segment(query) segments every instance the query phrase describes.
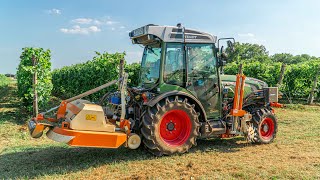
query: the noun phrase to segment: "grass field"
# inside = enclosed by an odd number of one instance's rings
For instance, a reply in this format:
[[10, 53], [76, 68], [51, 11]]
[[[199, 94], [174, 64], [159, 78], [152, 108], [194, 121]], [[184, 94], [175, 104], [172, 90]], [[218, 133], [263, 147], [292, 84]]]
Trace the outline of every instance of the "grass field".
[[39, 139], [33, 139], [29, 136], [25, 123], [28, 116], [19, 110], [19, 102], [16, 96], [16, 89], [15, 84], [11, 82], [10, 86], [0, 87], [0, 179], [14, 178], [23, 179], [27, 178], [38, 179], [153, 179], [279, 179], [320, 179], [320, 106], [312, 106], [297, 105], [282, 109], [276, 109], [279, 125], [278, 136], [274, 143], [267, 145], [251, 145], [246, 143], [243, 138], [223, 139], [199, 140], [197, 147], [191, 149], [189, 153], [174, 156], [154, 157], [141, 148], [137, 150], [131, 150], [123, 148], [117, 149], [104, 149], [74, 148], [49, 140], [45, 136]]

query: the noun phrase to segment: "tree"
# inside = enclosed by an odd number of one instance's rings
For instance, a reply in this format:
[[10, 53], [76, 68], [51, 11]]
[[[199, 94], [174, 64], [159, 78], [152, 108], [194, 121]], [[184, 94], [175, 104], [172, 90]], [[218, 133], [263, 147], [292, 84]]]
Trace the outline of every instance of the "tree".
[[[37, 72], [37, 83], [35, 88], [38, 93], [38, 101], [40, 108], [46, 104], [50, 97], [52, 88], [51, 75], [51, 65], [50, 58], [51, 60], [50, 50], [46, 50], [39, 48], [25, 47], [27, 48], [23, 48], [23, 51], [20, 57], [20, 63], [17, 70], [17, 75], [18, 95], [22, 100], [25, 107], [30, 111], [32, 110], [32, 106], [34, 93], [33, 86], [32, 77], [35, 72]], [[32, 59], [36, 59], [37, 62], [35, 66], [33, 64]]]
[[275, 54], [271, 56], [271, 60], [274, 62], [281, 62], [285, 64], [291, 64], [294, 58], [295, 57], [291, 54], [287, 53], [278, 53], [280, 54]]
[[269, 53], [266, 49], [265, 46], [256, 44], [245, 43], [241, 43], [237, 42], [234, 46], [234, 50], [233, 52], [228, 48], [227, 47], [227, 52], [229, 59], [228, 63], [229, 62], [239, 62], [237, 63], [244, 62], [250, 62], [259, 61], [260, 63], [269, 62], [270, 62]]
[[130, 64], [126, 64], [125, 67], [125, 72], [127, 72], [129, 76], [128, 79], [129, 79], [128, 82], [128, 86], [132, 87], [137, 86], [138, 86], [138, 85], [140, 78], [140, 70], [141, 68], [140, 63], [134, 63]]
[[296, 64], [305, 62], [315, 60], [319, 59], [317, 57], [311, 56], [307, 54], [303, 54], [294, 56], [292, 54], [288, 53], [279, 53], [271, 56], [271, 60], [274, 62], [281, 62], [289, 65], [292, 64]]

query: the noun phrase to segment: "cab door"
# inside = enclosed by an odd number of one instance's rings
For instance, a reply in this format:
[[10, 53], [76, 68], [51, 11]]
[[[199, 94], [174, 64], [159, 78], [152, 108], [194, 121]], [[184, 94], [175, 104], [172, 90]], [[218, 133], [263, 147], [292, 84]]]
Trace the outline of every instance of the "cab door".
[[186, 44], [186, 57], [187, 73], [186, 88], [198, 98], [202, 104], [205, 109], [208, 118], [216, 119], [220, 117], [221, 108], [219, 104], [220, 104], [219, 81], [217, 73], [218, 73], [216, 62], [216, 59], [214, 55], [214, 44]]

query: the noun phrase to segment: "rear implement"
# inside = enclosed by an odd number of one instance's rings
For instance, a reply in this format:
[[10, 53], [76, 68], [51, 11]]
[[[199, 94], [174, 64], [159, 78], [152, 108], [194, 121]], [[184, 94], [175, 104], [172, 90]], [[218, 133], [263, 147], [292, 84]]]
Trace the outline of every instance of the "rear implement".
[[[130, 133], [130, 123], [126, 120], [119, 117], [113, 117], [119, 121], [119, 123], [109, 121], [105, 114], [105, 112], [102, 107], [96, 104], [93, 104], [88, 101], [79, 99], [110, 86], [120, 81], [121, 83], [121, 87], [124, 87], [127, 79], [127, 74], [124, 74], [123, 78], [108, 83], [96, 88], [74, 97], [61, 102], [60, 106], [53, 108], [46, 112], [38, 114], [38, 116], [29, 121], [28, 126], [30, 133], [33, 138], [38, 138], [42, 136], [44, 130], [48, 127], [47, 137], [55, 141], [65, 143], [71, 146], [92, 147], [113, 148], [117, 148], [124, 144], [130, 148], [136, 148], [140, 146], [141, 140], [137, 138], [134, 134]], [[46, 117], [45, 115], [54, 110], [57, 110], [56, 117]], [[127, 140], [131, 143], [126, 144]], [[135, 139], [133, 141], [129, 138]]]

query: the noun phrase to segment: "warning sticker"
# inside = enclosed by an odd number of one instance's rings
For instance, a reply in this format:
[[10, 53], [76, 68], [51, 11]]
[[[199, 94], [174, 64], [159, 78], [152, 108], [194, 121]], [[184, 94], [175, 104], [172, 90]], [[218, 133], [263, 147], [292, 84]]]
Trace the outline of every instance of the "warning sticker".
[[96, 115], [92, 114], [86, 114], [86, 120], [96, 121], [97, 117]]

